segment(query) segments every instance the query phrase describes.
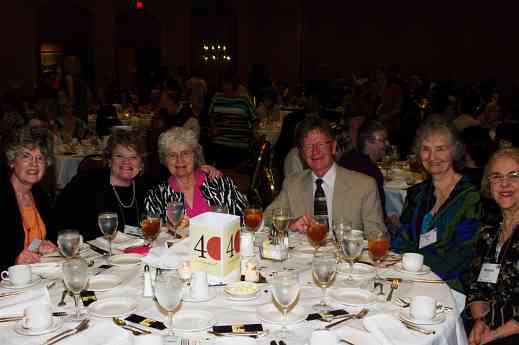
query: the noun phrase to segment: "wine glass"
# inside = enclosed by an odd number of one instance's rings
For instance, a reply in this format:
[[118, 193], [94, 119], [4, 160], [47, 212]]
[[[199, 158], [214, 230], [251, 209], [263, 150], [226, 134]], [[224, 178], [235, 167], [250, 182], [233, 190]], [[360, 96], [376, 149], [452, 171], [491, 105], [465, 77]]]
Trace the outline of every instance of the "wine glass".
[[351, 223], [348, 222], [341, 218], [341, 219], [335, 222], [334, 221], [333, 228], [335, 237], [337, 253], [338, 255], [338, 260], [340, 263], [343, 259], [342, 250], [342, 242], [344, 235], [346, 232], [351, 230], [352, 228]]
[[175, 231], [180, 223], [183, 217], [185, 212], [184, 208], [184, 204], [181, 202], [175, 201], [171, 201], [173, 202], [168, 203], [166, 210], [167, 219]]
[[109, 261], [112, 256], [112, 240], [116, 237], [118, 226], [118, 217], [117, 213], [113, 212], [105, 212], [98, 215], [98, 224], [100, 229], [104, 236], [108, 240], [109, 246]]
[[71, 258], [76, 256], [79, 254], [81, 246], [83, 242], [83, 239], [78, 230], [70, 229], [66, 229], [60, 231], [57, 238], [57, 242], [59, 251], [65, 258]]
[[322, 297], [320, 302], [313, 306], [314, 310], [321, 312], [328, 310], [331, 306], [326, 303], [326, 296], [327, 288], [333, 284], [335, 278], [337, 267], [337, 259], [335, 251], [324, 250], [322, 248], [314, 253], [312, 264], [312, 274], [316, 285], [322, 289]]
[[322, 244], [327, 235], [328, 231], [328, 217], [324, 216], [315, 216], [313, 221], [309, 224], [307, 231], [307, 236], [312, 246], [317, 250]]
[[160, 226], [161, 222], [160, 215], [148, 210], [143, 216], [140, 223], [142, 233], [147, 245], [151, 247], [153, 243], [158, 236], [160, 232]]
[[84, 259], [78, 258], [70, 258], [63, 263], [62, 267], [65, 285], [68, 290], [73, 294], [75, 305], [75, 315], [70, 315], [70, 321], [80, 321], [85, 318], [85, 314], [82, 314], [79, 307], [79, 295], [82, 290], [86, 288], [88, 281], [89, 277], [88, 270], [88, 266]]
[[287, 319], [287, 314], [290, 306], [296, 301], [299, 294], [300, 287], [299, 282], [299, 277], [297, 273], [292, 271], [286, 271], [282, 272], [279, 272], [274, 276], [270, 282], [272, 290], [272, 294], [276, 303], [282, 308], [283, 315], [282, 324], [282, 328], [273, 335], [276, 338], [286, 339], [294, 337], [294, 333], [287, 329], [286, 325]]
[[354, 262], [361, 254], [363, 249], [364, 243], [364, 235], [362, 231], [358, 230], [351, 229], [345, 232], [342, 241], [341, 249], [344, 257], [349, 263], [349, 273], [346, 281], [352, 281], [352, 275], [354, 266]]
[[[388, 253], [390, 245], [390, 237], [387, 231], [383, 229], [368, 231], [367, 235], [368, 241], [368, 251], [371, 258], [375, 264], [375, 270], [376, 274], [375, 278], [375, 282], [382, 283], [382, 279], [380, 278], [378, 270], [380, 264]], [[378, 294], [383, 296], [382, 288]]]
[[274, 230], [275, 241], [280, 245], [281, 254], [281, 258], [280, 258], [283, 263], [283, 270], [287, 269], [285, 268], [285, 262], [288, 258], [288, 234], [287, 229], [290, 219], [290, 210], [287, 208], [274, 208], [272, 215], [272, 223]]
[[184, 292], [184, 284], [176, 271], [162, 271], [156, 278], [154, 286], [154, 291], [155, 297], [161, 307], [167, 311], [168, 315], [168, 324], [169, 332], [165, 336], [164, 341], [177, 344], [177, 338], [174, 333], [173, 328], [173, 315], [180, 303]]
[[261, 207], [257, 205], [249, 205], [244, 211], [244, 220], [245, 224], [250, 232], [252, 233], [253, 240], [253, 242], [255, 237], [255, 233], [258, 229], [262, 221], [263, 215], [263, 211]]

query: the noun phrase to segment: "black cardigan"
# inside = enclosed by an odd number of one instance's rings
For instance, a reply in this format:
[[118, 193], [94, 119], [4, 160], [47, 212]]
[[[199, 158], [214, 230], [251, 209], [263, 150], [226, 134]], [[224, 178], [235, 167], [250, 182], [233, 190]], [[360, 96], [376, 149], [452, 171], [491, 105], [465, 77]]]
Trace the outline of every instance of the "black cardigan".
[[[138, 226], [139, 218], [144, 209], [143, 201], [145, 193], [150, 185], [148, 179], [142, 175], [135, 178], [136, 196], [136, 208], [124, 210], [131, 213], [131, 219], [127, 219], [123, 214], [123, 209], [119, 204], [116, 198], [110, 183], [110, 171], [107, 169], [92, 169], [78, 174], [71, 180], [60, 194], [57, 201], [55, 209], [57, 229], [64, 229], [69, 228], [79, 230], [86, 242], [102, 235], [98, 227], [97, 217], [100, 212], [117, 212], [119, 217], [119, 230], [124, 229], [124, 221], [130, 225]], [[130, 199], [121, 197], [123, 203], [129, 203]]]
[[[0, 205], [2, 205], [2, 228], [4, 229], [2, 239], [6, 241], [0, 256], [0, 268], [2, 271], [15, 264], [16, 257], [24, 250], [25, 236], [23, 225], [22, 216], [18, 205], [14, 189], [10, 181], [9, 176], [2, 174], [1, 183], [3, 187], [0, 196]], [[36, 207], [46, 228], [46, 239], [55, 242], [57, 237], [54, 225], [51, 209], [51, 201], [47, 193], [43, 191], [39, 184], [35, 184], [32, 188], [32, 192]]]

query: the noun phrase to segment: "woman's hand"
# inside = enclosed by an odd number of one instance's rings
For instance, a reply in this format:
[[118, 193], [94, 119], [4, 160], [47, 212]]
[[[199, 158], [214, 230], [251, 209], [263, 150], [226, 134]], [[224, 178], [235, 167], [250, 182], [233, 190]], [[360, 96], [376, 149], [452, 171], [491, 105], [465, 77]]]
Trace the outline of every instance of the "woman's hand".
[[302, 232], [306, 232], [309, 226], [312, 222], [316, 222], [314, 218], [306, 214], [305, 215], [296, 219], [291, 222], [290, 223], [288, 227], [290, 230]]
[[56, 246], [51, 242], [46, 240], [43, 240], [40, 245], [38, 250], [39, 254], [43, 256], [43, 255], [53, 253], [57, 251], [58, 250]]
[[484, 338], [485, 339], [487, 343], [490, 336], [491, 338], [491, 334], [490, 329], [482, 320], [478, 320], [475, 322], [469, 337], [469, 345], [478, 345], [485, 344], [482, 342]]
[[200, 168], [202, 171], [208, 175], [210, 179], [215, 179], [213, 178], [219, 177], [223, 175], [221, 171], [217, 169], [213, 166], [209, 165], [202, 165]]
[[168, 222], [167, 227], [168, 225], [168, 231], [173, 235], [177, 237], [182, 238], [186, 237], [189, 227], [189, 218], [188, 216], [184, 214], [184, 216], [176, 227], [174, 227]]
[[28, 251], [30, 250], [25, 249], [20, 253], [16, 259], [16, 264], [29, 264], [36, 263], [40, 262], [41, 258], [40, 254], [32, 252]]

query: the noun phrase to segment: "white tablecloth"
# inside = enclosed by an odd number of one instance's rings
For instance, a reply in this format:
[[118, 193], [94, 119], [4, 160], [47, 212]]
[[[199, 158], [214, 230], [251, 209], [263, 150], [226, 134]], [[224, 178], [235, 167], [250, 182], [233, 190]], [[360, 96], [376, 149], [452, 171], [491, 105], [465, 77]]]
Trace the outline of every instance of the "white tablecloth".
[[[251, 301], [245, 302], [230, 301], [224, 297], [223, 287], [209, 287], [217, 293], [215, 299], [202, 303], [183, 302], [179, 312], [190, 310], [205, 310], [213, 313], [217, 324], [261, 323], [256, 312], [257, 307], [273, 302], [267, 283], [261, 287], [259, 297]], [[96, 293], [98, 300], [102, 300], [108, 297], [119, 296], [132, 297], [137, 303], [137, 314], [163, 321], [167, 318], [158, 308], [152, 298], [142, 298], [143, 284], [143, 267], [140, 266], [128, 269], [114, 267], [100, 274], [113, 273], [124, 279], [122, 285], [109, 291]], [[271, 273], [283, 269], [296, 269], [300, 271], [301, 290], [298, 304], [308, 313], [312, 312], [312, 305], [319, 301], [322, 292], [313, 283], [310, 270], [312, 255], [295, 250], [290, 254], [291, 258], [284, 264], [256, 259], [257, 264], [262, 273], [268, 279]], [[445, 322], [433, 327], [437, 335], [431, 336], [420, 335], [421, 344], [448, 345], [466, 345], [467, 341], [463, 327], [457, 312], [450, 312]], [[395, 296], [407, 297], [415, 295], [430, 295], [443, 304], [455, 305], [448, 285], [439, 284], [405, 283], [395, 291]], [[19, 336], [14, 330], [14, 323], [0, 323], [0, 341], [3, 345], [40, 344], [53, 334], [38, 336]], [[373, 336], [363, 328], [361, 320], [351, 320], [336, 329], [342, 333], [355, 335], [355, 345], [375, 344]], [[121, 329], [114, 325], [110, 319], [102, 319], [91, 317], [91, 330], [86, 336], [90, 337], [99, 329], [99, 339], [105, 340], [102, 344], [116, 344], [108, 330], [113, 330], [113, 334], [119, 334]], [[323, 326], [321, 321], [305, 321], [289, 327], [296, 331], [298, 338], [287, 341], [287, 345], [303, 344], [307, 342], [312, 331]], [[398, 316], [399, 309], [396, 305], [385, 302], [385, 298], [381, 298], [376, 305], [370, 307], [369, 315], [380, 313], [389, 313]], [[182, 337], [200, 340], [201, 345], [214, 343], [214, 337], [205, 332], [180, 334]], [[63, 290], [63, 284], [59, 281], [50, 291], [51, 300], [56, 304]], [[291, 235], [291, 245], [306, 244], [306, 239], [300, 235]], [[270, 344], [271, 336], [257, 338], [257, 344], [263, 345]], [[341, 289], [344, 285], [341, 275], [330, 289]], [[73, 311], [72, 299], [68, 298], [65, 310]], [[329, 302], [339, 309], [344, 307], [329, 298]], [[264, 328], [272, 330], [277, 327], [263, 322]], [[128, 333], [127, 344], [132, 344], [134, 336]], [[396, 271], [383, 272], [391, 276], [398, 276]], [[95, 262], [97, 267], [104, 259], [100, 258]], [[77, 334], [77, 343], [84, 343]], [[437, 277], [432, 273], [425, 276], [431, 278]], [[239, 345], [241, 341], [236, 338], [235, 343]], [[65, 327], [71, 327], [75, 324], [66, 324]], [[73, 338], [69, 338], [70, 343], [74, 343]], [[355, 331], [348, 332], [353, 327]], [[354, 309], [346, 308], [350, 312]], [[386, 285], [385, 292], [389, 290]], [[121, 343], [118, 338], [117, 345]], [[330, 290], [328, 296], [332, 295]]]

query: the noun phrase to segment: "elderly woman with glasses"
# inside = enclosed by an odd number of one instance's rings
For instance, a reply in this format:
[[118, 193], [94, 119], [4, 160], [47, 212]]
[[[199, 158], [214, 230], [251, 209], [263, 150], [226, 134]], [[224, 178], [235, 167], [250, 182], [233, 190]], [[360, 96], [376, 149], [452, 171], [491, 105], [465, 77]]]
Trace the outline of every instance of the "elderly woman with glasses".
[[224, 176], [210, 178], [200, 168], [201, 164], [202, 150], [195, 133], [191, 130], [180, 127], [174, 127], [160, 134], [158, 142], [158, 150], [161, 163], [165, 165], [171, 174], [168, 180], [156, 186], [149, 191], [145, 199], [146, 210], [160, 213], [165, 220], [165, 214], [168, 203], [175, 201], [183, 203], [186, 217], [190, 218], [212, 210], [216, 207], [225, 208], [232, 214], [241, 216], [244, 208], [247, 203], [246, 197], [239, 191], [231, 178]]
[[408, 189], [403, 211], [399, 219], [398, 228], [392, 240], [392, 249], [403, 252], [417, 252], [423, 254], [425, 263], [454, 289], [464, 292], [468, 286], [470, 278], [470, 264], [474, 251], [474, 245], [477, 239], [480, 226], [481, 197], [477, 187], [473, 185], [469, 179], [458, 172], [463, 162], [463, 145], [454, 127], [439, 119], [429, 119], [420, 129], [416, 144], [416, 154], [429, 176], [426, 180]]
[[5, 154], [9, 171], [8, 175], [2, 177], [3, 189], [0, 197], [2, 206], [2, 223], [4, 228], [3, 239], [6, 245], [2, 252], [1, 270], [15, 264], [27, 264], [39, 262], [42, 255], [56, 251], [56, 247], [45, 238], [56, 239], [51, 214], [51, 202], [46, 192], [41, 188], [40, 183], [45, 173], [47, 166], [51, 164], [52, 158], [52, 135], [46, 130], [24, 127], [12, 133], [5, 147]]
[[495, 200], [501, 211], [501, 218], [497, 223], [482, 227], [480, 237], [475, 247], [475, 254], [472, 265], [473, 280], [467, 292], [467, 306], [464, 313], [470, 345], [489, 344], [496, 345], [519, 344], [519, 268], [518, 264], [519, 248], [519, 148], [505, 148], [495, 153], [490, 159], [485, 169], [482, 184], [482, 189], [485, 194]]

